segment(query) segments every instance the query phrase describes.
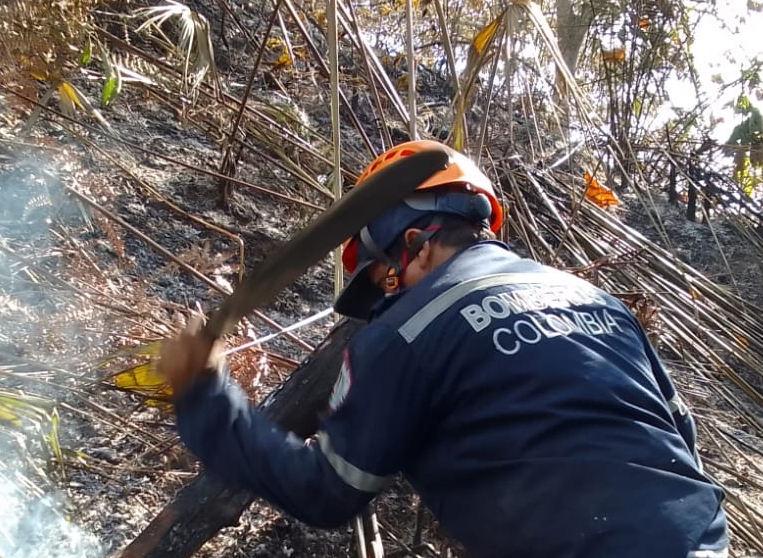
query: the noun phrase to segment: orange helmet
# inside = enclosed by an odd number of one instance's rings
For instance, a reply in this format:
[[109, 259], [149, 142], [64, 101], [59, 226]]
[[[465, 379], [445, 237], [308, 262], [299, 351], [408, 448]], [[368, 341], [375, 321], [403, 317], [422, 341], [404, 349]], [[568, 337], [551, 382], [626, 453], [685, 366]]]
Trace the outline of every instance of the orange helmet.
[[[403, 143], [391, 148], [372, 161], [360, 176], [355, 185], [359, 185], [370, 176], [401, 158], [429, 149], [446, 149], [450, 155], [450, 160], [447, 168], [434, 174], [426, 181], [417, 187], [417, 191], [446, 187], [450, 190], [461, 187], [466, 191], [484, 194], [490, 202], [489, 226], [492, 232], [498, 233], [503, 223], [503, 210], [491, 181], [477, 166], [473, 161], [464, 155], [438, 142], [430, 140], [416, 140]], [[358, 235], [344, 241], [342, 260], [344, 266], [348, 273], [353, 273], [357, 267], [357, 249]]]
[[[399, 278], [404, 274], [409, 257], [440, 229], [442, 214], [458, 215], [474, 223], [480, 222], [494, 232], [499, 232], [503, 222], [503, 211], [491, 182], [468, 157], [429, 139], [403, 143], [390, 149], [371, 162], [361, 175], [355, 186], [361, 185], [368, 177], [401, 158], [429, 149], [446, 150], [450, 156], [448, 167], [434, 174], [396, 207], [380, 216], [343, 244], [342, 261], [347, 272], [351, 274], [344, 288], [335, 301], [335, 310], [341, 314], [362, 319], [367, 318], [373, 305], [383, 294], [397, 291]], [[434, 221], [418, 235], [401, 261], [393, 261], [386, 252], [406, 229], [422, 217], [432, 214]], [[388, 266], [385, 290], [372, 283], [366, 271], [374, 262], [384, 263]]]

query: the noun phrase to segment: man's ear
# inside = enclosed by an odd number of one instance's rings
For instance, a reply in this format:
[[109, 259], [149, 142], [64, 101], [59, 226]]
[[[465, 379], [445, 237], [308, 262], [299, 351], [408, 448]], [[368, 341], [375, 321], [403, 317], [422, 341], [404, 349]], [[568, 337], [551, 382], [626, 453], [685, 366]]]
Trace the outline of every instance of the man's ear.
[[[415, 254], [411, 254], [411, 260], [420, 257], [427, 263], [431, 255], [431, 244], [429, 240], [426, 240], [416, 252]], [[417, 228], [410, 228], [405, 231], [404, 236], [406, 247], [411, 247], [422, 232], [422, 230]]]
[[422, 231], [421, 229], [413, 228], [408, 228], [404, 233], [404, 238], [406, 249], [410, 247], [418, 236]]

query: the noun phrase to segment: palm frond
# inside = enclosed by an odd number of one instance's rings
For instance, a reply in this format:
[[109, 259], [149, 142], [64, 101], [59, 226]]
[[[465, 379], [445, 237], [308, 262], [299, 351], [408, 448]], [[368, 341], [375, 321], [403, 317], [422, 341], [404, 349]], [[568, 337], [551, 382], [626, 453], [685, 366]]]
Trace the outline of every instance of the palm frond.
[[23, 392], [0, 388], [0, 432], [13, 433], [22, 437], [33, 436], [50, 452], [50, 456], [55, 458], [60, 467], [63, 467], [63, 454], [59, 439], [59, 419], [55, 401], [35, 395], [31, 395]]
[[[182, 69], [183, 81], [187, 88], [187, 92], [195, 96], [201, 84], [207, 75], [211, 75], [213, 85], [219, 93], [220, 86], [217, 75], [209, 23], [205, 17], [187, 6], [174, 0], [167, 0], [166, 4], [137, 10], [135, 14], [136, 18], [145, 18], [144, 22], [137, 28], [137, 32], [150, 31], [159, 36], [167, 47], [178, 52], [182, 62]], [[177, 20], [177, 37], [174, 41], [164, 33], [162, 26], [172, 19]]]

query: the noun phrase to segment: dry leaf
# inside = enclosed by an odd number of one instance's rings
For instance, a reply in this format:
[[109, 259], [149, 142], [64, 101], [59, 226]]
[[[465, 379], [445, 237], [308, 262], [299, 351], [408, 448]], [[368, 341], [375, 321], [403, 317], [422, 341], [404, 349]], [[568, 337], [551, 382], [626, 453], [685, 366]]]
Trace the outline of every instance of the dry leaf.
[[604, 49], [601, 50], [601, 55], [603, 62], [608, 63], [621, 63], [625, 61], [626, 55], [625, 49], [622, 47], [611, 49], [612, 50]]
[[585, 197], [595, 203], [600, 207], [605, 208], [613, 205], [617, 205], [620, 203], [613, 191], [608, 188], [601, 186], [598, 182], [590, 173], [586, 172], [584, 176], [587, 186], [585, 194]]
[[472, 48], [480, 55], [492, 41], [500, 23], [503, 18], [503, 14], [492, 21], [475, 36], [471, 44]]
[[76, 108], [84, 109], [84, 108], [76, 91], [72, 85], [67, 82], [61, 82], [58, 88], [60, 109], [62, 113], [70, 117], [74, 115]]
[[696, 288], [692, 285], [689, 285], [689, 293], [693, 301], [694, 300], [702, 300], [704, 299], [704, 295]]
[[748, 338], [738, 334], [734, 334], [735, 341], [736, 341], [739, 348], [743, 350], [747, 350], [749, 346], [749, 342]]

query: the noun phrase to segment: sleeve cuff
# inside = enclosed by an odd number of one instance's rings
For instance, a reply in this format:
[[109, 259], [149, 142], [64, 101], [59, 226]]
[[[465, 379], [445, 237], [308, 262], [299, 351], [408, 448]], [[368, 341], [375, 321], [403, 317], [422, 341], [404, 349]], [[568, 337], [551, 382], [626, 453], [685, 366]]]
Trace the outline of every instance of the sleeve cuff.
[[204, 400], [225, 390], [230, 378], [230, 373], [227, 366], [223, 366], [217, 370], [207, 369], [195, 379], [190, 386], [186, 387], [181, 393], [177, 394], [173, 397], [173, 402], [178, 412], [190, 410], [197, 406]]

